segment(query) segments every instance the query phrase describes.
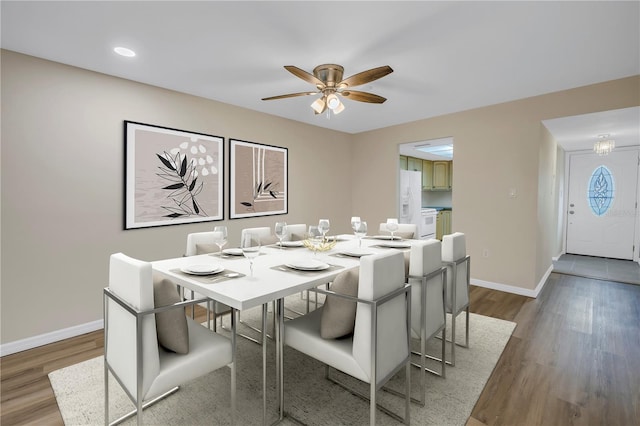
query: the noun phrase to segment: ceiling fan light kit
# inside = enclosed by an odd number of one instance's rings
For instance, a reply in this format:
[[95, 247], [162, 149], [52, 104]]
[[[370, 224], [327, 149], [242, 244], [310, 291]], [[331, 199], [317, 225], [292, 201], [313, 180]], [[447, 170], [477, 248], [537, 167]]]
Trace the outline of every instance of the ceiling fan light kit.
[[323, 99], [324, 98], [318, 98], [311, 104], [312, 110], [313, 108], [316, 114], [320, 114], [325, 108], [325, 103]]
[[287, 94], [264, 98], [261, 100], [272, 100], [292, 97], [322, 94], [322, 96], [314, 101], [311, 106], [315, 114], [320, 114], [326, 111], [329, 118], [331, 110], [336, 115], [344, 110], [345, 106], [339, 97], [344, 97], [355, 101], [380, 104], [385, 102], [386, 98], [371, 93], [349, 90], [348, 88], [368, 83], [383, 77], [394, 71], [390, 66], [383, 66], [358, 73], [343, 80], [344, 68], [336, 64], [324, 64], [315, 67], [312, 74], [297, 67], [290, 65], [283, 67], [302, 80], [315, 85], [317, 90], [313, 92], [303, 92]]

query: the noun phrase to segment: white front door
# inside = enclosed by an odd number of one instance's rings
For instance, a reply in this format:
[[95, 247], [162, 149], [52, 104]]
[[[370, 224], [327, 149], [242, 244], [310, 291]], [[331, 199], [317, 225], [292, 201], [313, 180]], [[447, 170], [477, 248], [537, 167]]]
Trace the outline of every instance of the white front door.
[[636, 201], [640, 150], [615, 150], [607, 156], [599, 156], [595, 153], [581, 154], [570, 154], [569, 171], [569, 185], [567, 219], [567, 253], [632, 260], [634, 252], [634, 238], [638, 221]]

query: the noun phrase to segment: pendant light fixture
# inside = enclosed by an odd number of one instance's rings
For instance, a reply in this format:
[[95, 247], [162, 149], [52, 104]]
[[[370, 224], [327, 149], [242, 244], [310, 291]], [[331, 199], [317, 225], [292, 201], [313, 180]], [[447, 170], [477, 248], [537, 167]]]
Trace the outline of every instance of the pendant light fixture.
[[598, 141], [595, 142], [593, 150], [600, 156], [604, 156], [610, 154], [615, 147], [615, 140], [609, 138], [609, 134], [603, 134], [598, 136]]

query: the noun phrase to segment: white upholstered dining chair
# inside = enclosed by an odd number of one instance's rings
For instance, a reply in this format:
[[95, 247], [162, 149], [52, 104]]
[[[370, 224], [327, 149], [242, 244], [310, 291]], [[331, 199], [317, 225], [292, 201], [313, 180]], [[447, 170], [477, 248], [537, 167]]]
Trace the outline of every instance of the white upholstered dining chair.
[[[409, 409], [410, 401], [410, 358], [409, 333], [410, 323], [409, 306], [411, 297], [409, 285], [405, 283], [404, 255], [396, 250], [367, 256], [361, 258], [356, 293], [357, 297], [341, 293], [319, 289], [309, 290], [327, 294], [327, 300], [324, 306], [307, 314], [284, 323], [284, 344], [320, 361], [326, 365], [326, 377], [342, 386], [340, 382], [330, 377], [330, 368], [334, 368], [369, 384], [370, 424], [374, 425], [376, 421], [377, 391], [397, 372], [405, 366], [405, 413], [403, 418], [385, 409], [389, 415], [408, 424], [410, 419]], [[332, 296], [341, 302], [348, 300], [357, 303], [353, 328], [353, 333], [337, 338], [323, 338], [323, 313], [328, 310]]]
[[[398, 223], [398, 229], [394, 233], [395, 237], [400, 237], [406, 239], [417, 239], [418, 235], [417, 224]], [[387, 228], [387, 223], [380, 223], [379, 230], [380, 235], [391, 235], [391, 232]]]
[[[446, 279], [447, 283], [446, 293], [447, 295], [447, 312], [451, 313], [451, 365], [455, 366], [455, 345], [469, 348], [469, 314], [470, 310], [469, 303], [470, 275], [470, 257], [466, 253], [466, 241], [465, 234], [460, 232], [442, 236], [442, 260], [447, 269]], [[456, 317], [464, 311], [466, 311], [465, 336], [465, 344], [458, 343], [456, 339]]]
[[200, 232], [190, 233], [187, 235], [187, 239], [185, 251], [185, 256], [191, 256], [209, 253], [214, 253], [219, 251], [219, 247], [215, 243], [216, 232], [212, 231], [207, 231], [205, 232]]
[[[421, 360], [420, 364], [412, 364], [421, 368], [420, 380], [421, 396], [420, 404], [425, 406], [426, 396], [425, 371], [444, 377], [446, 360], [445, 350], [446, 346], [446, 337], [444, 333], [446, 326], [445, 302], [446, 294], [446, 268], [442, 266], [441, 255], [441, 241], [434, 239], [420, 241], [411, 245], [408, 281], [412, 288], [411, 305], [411, 321], [412, 337], [420, 340], [420, 352], [413, 353], [419, 355]], [[426, 342], [435, 337], [442, 332], [440, 358], [426, 355]], [[425, 365], [425, 358], [434, 359], [440, 363], [440, 371], [428, 369]]]
[[235, 373], [235, 319], [232, 319], [232, 332], [231, 339], [214, 332], [185, 316], [184, 307], [199, 301], [182, 301], [175, 284], [168, 280], [154, 280], [151, 264], [117, 253], [110, 256], [109, 273], [109, 287], [104, 289], [104, 373], [105, 425], [109, 425], [109, 373], [112, 374], [135, 406], [135, 410], [110, 424], [116, 424], [137, 414], [137, 424], [142, 424], [143, 408], [176, 391], [180, 385], [228, 365], [231, 372], [231, 422], [235, 421], [236, 388]]
[[288, 224], [286, 227], [286, 232], [283, 241], [291, 241], [300, 240], [305, 238], [307, 233], [307, 224]]
[[[219, 248], [215, 243], [216, 232], [212, 231], [201, 232], [189, 233], [187, 237], [185, 252], [185, 256], [191, 256], [218, 252]], [[209, 312], [213, 311], [213, 320], [214, 332], [216, 329], [216, 318], [221, 314], [229, 312], [230, 308], [226, 305], [216, 302], [210, 302], [208, 303], [214, 303], [213, 309], [210, 309], [211, 306], [206, 303], [200, 304], [204, 307], [207, 308]], [[204, 297], [198, 293], [187, 289], [183, 289], [184, 298], [199, 299]], [[193, 308], [191, 312], [191, 317], [195, 319], [195, 311]]]
[[245, 228], [241, 230], [241, 242], [247, 232], [248, 233], [256, 234], [260, 237], [261, 245], [262, 246], [273, 244], [277, 242], [278, 238], [272, 234], [272, 231], [270, 227], [255, 227], [253, 228]]

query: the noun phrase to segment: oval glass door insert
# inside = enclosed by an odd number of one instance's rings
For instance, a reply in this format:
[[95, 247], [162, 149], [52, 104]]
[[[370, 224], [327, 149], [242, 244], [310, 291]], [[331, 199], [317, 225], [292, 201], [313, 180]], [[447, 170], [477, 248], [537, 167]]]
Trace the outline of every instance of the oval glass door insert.
[[591, 210], [597, 216], [602, 216], [608, 211], [612, 204], [615, 193], [614, 180], [610, 170], [606, 166], [602, 165], [595, 169], [591, 176], [588, 188], [588, 199]]

